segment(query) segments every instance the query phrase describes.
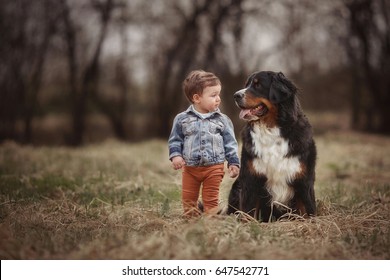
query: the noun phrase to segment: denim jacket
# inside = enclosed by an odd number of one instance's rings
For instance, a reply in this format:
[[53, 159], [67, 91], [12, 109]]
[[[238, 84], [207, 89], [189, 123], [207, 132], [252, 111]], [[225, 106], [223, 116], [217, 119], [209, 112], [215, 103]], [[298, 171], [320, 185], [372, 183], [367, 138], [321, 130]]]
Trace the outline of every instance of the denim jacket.
[[169, 160], [176, 156], [182, 156], [188, 166], [206, 166], [224, 163], [226, 158], [228, 165], [240, 165], [238, 155], [238, 146], [236, 141], [232, 122], [226, 115], [221, 113], [219, 109], [205, 118], [196, 111], [191, 104], [187, 110], [177, 115], [174, 120], [172, 130], [168, 141], [169, 147]]

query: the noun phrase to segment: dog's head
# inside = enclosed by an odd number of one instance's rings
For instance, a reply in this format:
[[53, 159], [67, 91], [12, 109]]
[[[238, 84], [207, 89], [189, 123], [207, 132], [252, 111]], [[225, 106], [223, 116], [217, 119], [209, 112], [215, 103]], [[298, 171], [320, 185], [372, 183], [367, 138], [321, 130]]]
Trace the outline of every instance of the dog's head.
[[240, 114], [240, 118], [249, 121], [253, 121], [262, 120], [267, 123], [271, 124], [275, 124], [280, 105], [293, 99], [296, 94], [297, 89], [280, 71], [279, 73], [268, 71], [262, 71], [251, 74], [245, 84], [245, 88], [238, 91], [234, 94], [234, 98], [237, 105], [241, 110]]

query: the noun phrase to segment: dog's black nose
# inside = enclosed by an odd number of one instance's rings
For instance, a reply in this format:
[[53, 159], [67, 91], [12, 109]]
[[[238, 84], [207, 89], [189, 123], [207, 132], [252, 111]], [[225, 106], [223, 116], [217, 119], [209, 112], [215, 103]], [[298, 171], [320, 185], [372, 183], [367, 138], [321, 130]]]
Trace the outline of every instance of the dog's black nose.
[[233, 96], [235, 100], [238, 100], [243, 98], [245, 93], [245, 89], [243, 89], [241, 90], [236, 92]]

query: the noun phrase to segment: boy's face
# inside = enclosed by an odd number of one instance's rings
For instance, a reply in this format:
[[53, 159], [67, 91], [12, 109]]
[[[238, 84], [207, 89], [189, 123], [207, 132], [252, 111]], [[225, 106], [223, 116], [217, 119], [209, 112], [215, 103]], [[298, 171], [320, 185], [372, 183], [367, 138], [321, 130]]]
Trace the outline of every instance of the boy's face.
[[193, 98], [195, 108], [198, 112], [203, 113], [207, 113], [216, 111], [218, 109], [221, 102], [220, 94], [221, 90], [221, 85], [217, 85], [215, 86], [211, 86], [204, 88], [202, 93], [201, 95], [195, 94]]

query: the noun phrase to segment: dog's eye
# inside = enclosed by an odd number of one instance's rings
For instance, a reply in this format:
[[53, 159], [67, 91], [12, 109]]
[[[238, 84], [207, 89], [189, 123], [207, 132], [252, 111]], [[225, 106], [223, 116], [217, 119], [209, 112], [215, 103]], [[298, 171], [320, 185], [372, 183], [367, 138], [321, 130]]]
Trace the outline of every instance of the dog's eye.
[[256, 79], [253, 80], [253, 85], [255, 88], [259, 88], [260, 86], [260, 84], [258, 80]]

